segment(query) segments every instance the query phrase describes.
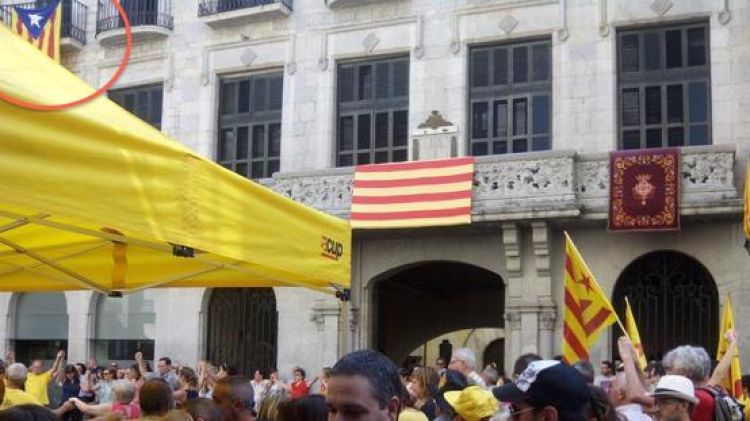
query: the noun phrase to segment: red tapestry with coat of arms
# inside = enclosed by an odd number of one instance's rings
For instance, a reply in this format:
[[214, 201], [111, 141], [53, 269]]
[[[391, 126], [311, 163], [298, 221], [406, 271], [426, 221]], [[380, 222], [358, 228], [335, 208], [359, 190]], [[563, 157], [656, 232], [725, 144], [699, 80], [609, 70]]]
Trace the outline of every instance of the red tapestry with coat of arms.
[[609, 231], [625, 231], [680, 230], [679, 201], [679, 187], [680, 183], [679, 172], [680, 153], [678, 148], [666, 148], [662, 149], [651, 149], [610, 152], [610, 184]]

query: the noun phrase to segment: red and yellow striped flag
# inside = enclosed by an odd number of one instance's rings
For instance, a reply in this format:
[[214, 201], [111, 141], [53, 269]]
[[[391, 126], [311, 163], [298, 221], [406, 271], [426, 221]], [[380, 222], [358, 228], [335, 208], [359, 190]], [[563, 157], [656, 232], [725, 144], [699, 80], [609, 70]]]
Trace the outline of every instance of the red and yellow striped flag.
[[565, 294], [564, 301], [565, 305], [563, 335], [563, 357], [566, 363], [572, 364], [580, 360], [589, 361], [589, 351], [597, 340], [602, 330], [614, 323], [617, 319], [616, 313], [567, 233], [565, 233], [566, 245], [565, 276]]
[[746, 239], [750, 240], [750, 158], [746, 168], [746, 173], [744, 191], [744, 209], [743, 226], [746, 237]]
[[351, 228], [389, 228], [471, 224], [471, 201], [474, 164], [474, 157], [357, 166], [355, 171], [351, 212]]
[[60, 61], [60, 36], [62, 20], [62, 1], [59, 0], [50, 2], [46, 7], [32, 9], [24, 8], [17, 6], [7, 6], [10, 10], [10, 25], [12, 30], [35, 46], [41, 51], [59, 63]]
[[628, 336], [637, 353], [639, 363], [641, 370], [645, 370], [647, 363], [645, 353], [638, 329], [629, 301], [626, 296], [625, 300], [626, 304], [626, 319], [625, 324]]
[[[740, 401], [744, 401], [745, 398], [742, 385], [742, 373], [740, 363], [739, 349], [735, 348], [730, 367], [729, 375], [725, 377], [722, 386]], [[731, 302], [731, 298], [728, 296], [724, 304], [724, 308], [720, 332], [719, 343], [717, 349], [717, 361], [720, 361], [730, 348], [730, 343], [725, 336], [728, 332], [734, 333], [735, 328], [733, 312]]]

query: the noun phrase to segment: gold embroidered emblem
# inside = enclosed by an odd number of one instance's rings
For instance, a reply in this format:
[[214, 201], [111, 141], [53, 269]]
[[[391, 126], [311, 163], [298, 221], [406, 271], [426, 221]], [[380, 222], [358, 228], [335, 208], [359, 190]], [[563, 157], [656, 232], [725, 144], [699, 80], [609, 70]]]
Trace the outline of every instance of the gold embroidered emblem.
[[646, 205], [648, 200], [653, 196], [655, 191], [655, 187], [650, 181], [652, 175], [646, 174], [641, 174], [636, 176], [637, 182], [633, 188], [633, 193], [640, 201], [642, 206]]

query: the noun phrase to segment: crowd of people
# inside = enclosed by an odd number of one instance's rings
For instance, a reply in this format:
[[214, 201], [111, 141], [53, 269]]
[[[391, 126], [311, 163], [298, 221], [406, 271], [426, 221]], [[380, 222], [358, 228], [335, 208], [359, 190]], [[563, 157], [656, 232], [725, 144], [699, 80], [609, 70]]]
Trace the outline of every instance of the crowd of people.
[[[391, 360], [376, 351], [362, 350], [344, 356], [333, 367], [325, 368], [314, 380], [309, 380], [304, 369], [295, 366], [290, 382], [282, 381], [276, 369], [267, 374], [258, 368], [248, 380], [229, 365], [214, 366], [203, 361], [194, 369], [186, 366], [176, 367], [168, 357], [159, 358], [154, 372], [141, 353], [137, 353], [133, 364], [125, 370], [113, 364], [103, 369], [93, 359], [87, 364], [64, 365], [65, 354], [61, 351], [48, 371], [40, 361], [33, 361], [29, 367], [10, 358], [1, 365], [6, 382], [0, 382], [0, 420], [121, 420], [125, 419], [219, 421], [324, 421], [364, 420], [417, 421], [680, 421], [745, 421], [743, 405], [719, 387], [727, 374], [731, 358], [723, 358], [714, 368], [705, 348], [682, 345], [668, 352], [660, 362], [654, 361], [642, 371], [635, 349], [627, 338], [618, 341], [620, 363], [602, 361], [597, 376], [592, 364], [581, 361], [569, 366], [560, 358], [546, 360], [536, 354], [525, 354], [518, 358], [509, 378], [492, 364], [478, 370], [474, 353], [468, 348], [456, 349], [449, 359], [439, 357], [434, 366], [419, 366], [399, 370]], [[49, 405], [48, 388], [54, 381], [63, 390], [60, 404]], [[738, 346], [734, 337], [730, 351]]]

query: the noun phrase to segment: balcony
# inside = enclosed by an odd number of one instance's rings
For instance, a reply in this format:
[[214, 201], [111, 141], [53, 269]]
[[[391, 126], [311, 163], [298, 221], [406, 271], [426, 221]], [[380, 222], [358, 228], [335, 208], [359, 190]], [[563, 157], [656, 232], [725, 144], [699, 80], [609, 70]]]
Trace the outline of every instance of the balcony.
[[[170, 0], [122, 0], [121, 3], [130, 21], [132, 36], [134, 41], [142, 41], [167, 37], [173, 28], [173, 18], [171, 14]], [[121, 18], [115, 5], [109, 0], [100, 0], [98, 4], [96, 38], [103, 45], [116, 45], [125, 43], [125, 37], [124, 22]]]
[[68, 52], [80, 51], [86, 43], [86, 25], [88, 6], [77, 0], [63, 0], [62, 5], [61, 47], [61, 51]]
[[[61, 52], [79, 51], [86, 43], [86, 20], [87, 6], [76, 0], [62, 0], [61, 38]], [[4, 22], [6, 25], [10, 25], [11, 15], [11, 5], [0, 5], [0, 21]], [[29, 9], [37, 7], [37, 2], [16, 3], [18, 7]]]
[[[570, 151], [549, 151], [520, 154], [478, 157], [476, 161], [472, 205], [472, 218], [473, 222], [490, 221], [507, 221], [556, 218], [576, 218], [604, 220], [608, 217], [609, 187], [609, 158], [607, 153], [595, 154], [580, 154]], [[681, 215], [686, 216], [704, 216], [736, 215], [742, 212], [742, 203], [734, 182], [735, 146], [730, 146], [682, 147], [681, 164]], [[294, 173], [278, 173], [269, 179], [262, 180], [262, 184], [294, 200], [339, 217], [348, 218], [351, 204], [353, 168], [336, 168]]]
[[293, 7], [293, 0], [200, 0], [198, 7], [198, 16], [207, 24], [213, 28], [220, 28], [226, 26], [245, 24], [250, 22], [281, 17], [286, 17], [291, 14]]

